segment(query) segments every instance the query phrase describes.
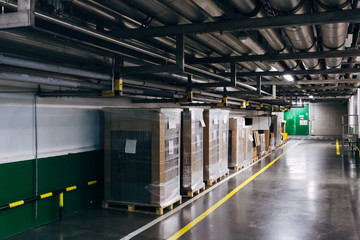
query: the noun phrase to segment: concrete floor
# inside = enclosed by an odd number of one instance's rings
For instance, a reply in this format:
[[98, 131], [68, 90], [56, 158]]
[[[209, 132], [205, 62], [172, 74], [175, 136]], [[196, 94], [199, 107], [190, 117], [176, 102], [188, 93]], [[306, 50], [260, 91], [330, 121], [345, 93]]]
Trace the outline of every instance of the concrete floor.
[[[360, 190], [360, 174], [353, 162], [341, 159], [336, 153], [334, 141], [305, 140], [290, 150], [270, 167], [182, 236], [180, 239], [274, 239], [278, 240], [305, 239], [325, 239], [329, 240], [350, 239], [360, 239]], [[156, 218], [156, 216], [138, 213], [130, 213], [123, 211], [99, 209], [89, 209], [65, 218], [62, 222], [57, 222], [33, 229], [10, 239], [62, 239], [119, 239]], [[152, 227], [136, 236], [134, 239], [167, 239], [212, 206], [240, 184], [264, 167], [284, 151], [279, 149], [276, 153], [243, 171], [206, 194]], [[300, 141], [294, 139], [283, 149], [285, 151]]]

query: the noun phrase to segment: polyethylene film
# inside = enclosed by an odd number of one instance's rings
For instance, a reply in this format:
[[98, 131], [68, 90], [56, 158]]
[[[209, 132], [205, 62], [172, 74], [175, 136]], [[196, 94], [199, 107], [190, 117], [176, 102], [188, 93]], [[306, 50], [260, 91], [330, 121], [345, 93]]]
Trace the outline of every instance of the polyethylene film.
[[266, 152], [266, 147], [265, 138], [265, 134], [260, 134], [261, 143], [260, 147], [260, 151], [261, 155], [264, 155]]
[[245, 163], [245, 119], [242, 117], [239, 117], [235, 118], [230, 118], [229, 123], [229, 151], [228, 158], [229, 167], [235, 167], [237, 168], [243, 166]]
[[105, 108], [105, 130], [104, 135], [105, 139], [104, 143], [105, 153], [105, 201], [137, 203], [163, 207], [175, 202], [181, 198], [180, 193], [180, 128], [180, 123], [181, 109], [117, 109]]
[[253, 158], [252, 154], [253, 142], [254, 141], [253, 134], [252, 126], [245, 126], [245, 164], [251, 163]]
[[181, 182], [183, 191], [190, 191], [192, 192], [198, 190], [204, 186], [203, 177], [203, 128], [205, 127], [205, 123], [203, 117], [203, 109], [189, 108], [191, 109], [185, 109], [182, 113], [182, 155], [181, 172], [182, 180]]
[[212, 181], [227, 173], [228, 169], [228, 141], [229, 111], [225, 110], [215, 109], [209, 109], [204, 111], [204, 119], [205, 123], [204, 134], [204, 180], [208, 180]]

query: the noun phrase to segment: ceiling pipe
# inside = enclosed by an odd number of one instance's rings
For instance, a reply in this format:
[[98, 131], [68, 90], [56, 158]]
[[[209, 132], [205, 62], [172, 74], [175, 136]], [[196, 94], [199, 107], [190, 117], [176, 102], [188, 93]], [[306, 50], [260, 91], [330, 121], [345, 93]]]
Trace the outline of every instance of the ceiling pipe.
[[[254, 0], [230, 0], [231, 3], [243, 14], [256, 18], [261, 18], [266, 17], [266, 14], [264, 10], [259, 6], [259, 2], [258, 2]], [[289, 53], [289, 51], [281, 39], [281, 36], [273, 29], [260, 29], [259, 32], [267, 41], [272, 48], [276, 51], [280, 53]], [[285, 64], [291, 69], [298, 70], [300, 70], [300, 68], [295, 60], [284, 60]], [[297, 77], [302, 78], [302, 75]], [[278, 69], [280, 71], [284, 71], [279, 69]]]
[[33, 83], [41, 85], [49, 85], [62, 87], [75, 88], [79, 88], [97, 90], [105, 90], [109, 89], [110, 85], [109, 86], [105, 85], [95, 84], [83, 82], [75, 81], [71, 81], [58, 78], [47, 77], [25, 74], [8, 72], [0, 71], [0, 80], [6, 80], [22, 82]]
[[[317, 52], [318, 48], [312, 27], [307, 25], [308, 26], [303, 26], [285, 27], [284, 29], [290, 41], [296, 50], [301, 51], [313, 52]], [[275, 9], [281, 12], [285, 13], [300, 14], [304, 14], [310, 11], [306, 1], [304, 0], [268, 0], [271, 6]], [[320, 68], [319, 59], [304, 59], [302, 61], [306, 69], [312, 69], [319, 70]], [[316, 74], [310, 75], [312, 79], [319, 79], [322, 75]]]
[[[349, 24], [346, 22], [340, 23], [324, 24], [320, 25], [320, 28], [322, 36], [321, 40], [323, 47], [324, 51], [337, 50], [345, 50], [345, 42], [348, 28]], [[330, 1], [318, 0], [318, 11], [321, 12], [336, 10], [344, 10], [351, 9], [351, 0], [334, 0]], [[325, 61], [328, 68], [341, 68], [342, 58], [326, 58]], [[340, 74], [329, 74], [329, 77], [334, 78], [338, 78]]]
[[[106, 35], [78, 25], [77, 24], [68, 22], [63, 19], [59, 19], [40, 12], [35, 12], [35, 16], [40, 19], [60, 26], [66, 28], [70, 29], [101, 40], [126, 48], [130, 49], [137, 52], [156, 58], [163, 60], [170, 63], [175, 63], [175, 59], [171, 59], [167, 56], [163, 56], [155, 52], [150, 51], [139, 48], [114, 38]], [[224, 81], [229, 81], [229, 79], [205, 70], [200, 69], [194, 66], [186, 65], [187, 70], [193, 72], [194, 74], [198, 73]], [[257, 89], [247, 84], [242, 83], [237, 81], [237, 86], [251, 90], [255, 90]], [[15, 10], [18, 8], [15, 4], [8, 2], [3, 1], [5, 0], [0, 0], [0, 3], [3, 3]], [[271, 95], [263, 90], [261, 94], [267, 95]]]
[[47, 63], [39, 62], [32, 60], [26, 60], [18, 58], [6, 56], [2, 54], [0, 54], [0, 64], [12, 66], [17, 67], [26, 68], [30, 69], [43, 71], [63, 74], [81, 77], [96, 79], [108, 81], [112, 81], [112, 76], [110, 75], [79, 69], [61, 66], [59, 65], [51, 64]]

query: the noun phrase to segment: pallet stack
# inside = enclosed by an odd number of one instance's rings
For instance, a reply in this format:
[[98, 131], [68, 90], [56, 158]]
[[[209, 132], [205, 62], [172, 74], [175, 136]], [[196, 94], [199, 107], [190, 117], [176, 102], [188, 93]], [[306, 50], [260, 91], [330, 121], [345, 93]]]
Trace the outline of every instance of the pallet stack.
[[203, 181], [203, 128], [205, 127], [205, 123], [203, 119], [203, 109], [193, 108], [188, 109], [184, 109], [182, 113], [182, 129], [181, 164], [181, 190], [189, 197], [193, 197], [195, 193], [199, 193], [200, 191], [205, 189], [205, 185]]
[[157, 213], [162, 213], [162, 209], [171, 206], [177, 202], [181, 203], [180, 188], [180, 127], [181, 109], [105, 109], [105, 130], [104, 135], [105, 139], [104, 143], [105, 153], [105, 191], [104, 206], [111, 204], [122, 204], [128, 205], [129, 209], [139, 206], [145, 206], [154, 207]]

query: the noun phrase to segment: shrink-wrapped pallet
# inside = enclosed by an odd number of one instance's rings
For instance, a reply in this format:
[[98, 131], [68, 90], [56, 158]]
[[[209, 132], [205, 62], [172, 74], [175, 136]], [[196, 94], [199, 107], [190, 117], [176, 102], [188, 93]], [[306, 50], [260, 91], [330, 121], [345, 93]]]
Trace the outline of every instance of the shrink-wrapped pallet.
[[180, 130], [181, 109], [122, 109], [104, 108], [105, 116], [104, 147], [105, 153], [105, 192], [104, 201], [110, 203], [121, 203], [139, 205], [148, 205], [158, 207], [165, 207], [181, 199], [180, 192]]
[[[228, 145], [227, 144], [228, 138], [227, 140], [228, 121], [229, 111], [223, 111], [219, 109], [205, 109], [204, 112], [204, 119], [205, 123], [204, 134], [204, 181], [211, 182], [224, 175], [227, 171], [227, 149]], [[226, 167], [226, 172], [225, 171], [225, 165]]]
[[203, 119], [203, 109], [192, 108], [188, 109], [184, 109], [182, 113], [182, 134], [181, 175], [181, 187], [183, 191], [193, 192], [202, 188], [205, 186], [203, 180], [203, 128], [205, 127], [205, 123]]
[[253, 156], [253, 142], [254, 142], [252, 126], [245, 126], [245, 164], [249, 164], [252, 162]]
[[230, 124], [229, 129], [229, 155], [228, 159], [229, 167], [232, 168], [237, 168], [241, 167], [245, 165], [245, 119], [241, 117], [238, 117], [234, 118], [230, 118], [229, 123]]

